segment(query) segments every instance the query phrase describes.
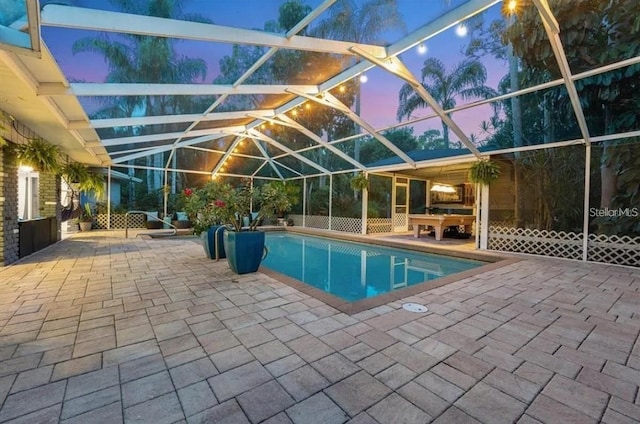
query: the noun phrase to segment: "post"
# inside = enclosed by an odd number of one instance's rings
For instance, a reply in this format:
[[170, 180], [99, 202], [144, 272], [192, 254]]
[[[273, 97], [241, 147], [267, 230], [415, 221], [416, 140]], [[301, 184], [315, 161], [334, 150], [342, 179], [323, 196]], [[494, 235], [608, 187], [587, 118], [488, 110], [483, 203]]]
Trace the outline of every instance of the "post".
[[588, 258], [588, 247], [589, 225], [589, 214], [590, 204], [589, 200], [590, 194], [590, 179], [591, 149], [591, 145], [587, 144], [585, 153], [585, 172], [584, 195], [584, 205], [583, 228], [583, 249], [582, 260], [587, 262]]
[[488, 249], [488, 241], [489, 213], [489, 185], [483, 184], [481, 187], [481, 202], [480, 207], [481, 229], [480, 244], [480, 248], [484, 250]]
[[329, 186], [329, 206], [328, 210], [329, 212], [329, 216], [328, 229], [332, 231], [332, 201], [333, 181], [333, 173], [328, 176], [330, 177]]
[[111, 229], [111, 219], [110, 221], [111, 215], [111, 166], [109, 166], [107, 170], [107, 224], [107, 230]]
[[306, 202], [307, 192], [306, 177], [303, 177], [303, 207], [302, 211], [303, 215], [302, 220], [302, 226], [306, 228]]
[[363, 234], [367, 234], [368, 209], [368, 188], [364, 188], [362, 191], [362, 204], [361, 208], [362, 212], [362, 220], [361, 233]]

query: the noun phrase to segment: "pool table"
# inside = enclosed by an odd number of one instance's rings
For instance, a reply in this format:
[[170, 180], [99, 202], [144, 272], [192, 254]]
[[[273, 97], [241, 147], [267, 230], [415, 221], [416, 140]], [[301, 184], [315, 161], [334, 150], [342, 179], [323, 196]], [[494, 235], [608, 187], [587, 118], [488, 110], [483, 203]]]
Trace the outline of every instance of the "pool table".
[[448, 215], [440, 214], [408, 214], [408, 223], [413, 226], [414, 237], [419, 239], [421, 228], [433, 227], [435, 231], [435, 237], [437, 241], [441, 241], [445, 228], [452, 226], [465, 226], [465, 232], [471, 232], [471, 227], [475, 221], [475, 215], [464, 215], [452, 214]]

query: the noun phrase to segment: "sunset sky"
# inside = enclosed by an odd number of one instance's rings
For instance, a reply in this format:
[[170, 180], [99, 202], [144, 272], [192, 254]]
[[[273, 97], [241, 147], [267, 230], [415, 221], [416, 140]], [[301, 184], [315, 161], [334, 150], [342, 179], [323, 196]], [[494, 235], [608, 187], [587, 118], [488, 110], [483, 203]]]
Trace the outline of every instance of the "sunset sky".
[[[253, 29], [262, 29], [267, 21], [277, 19], [281, 0], [264, 0], [224, 1], [193, 0], [185, 2], [184, 14], [196, 13], [211, 19], [215, 24]], [[43, 38], [69, 80], [81, 80], [87, 82], [103, 82], [107, 71], [102, 56], [88, 53], [72, 54], [71, 47], [75, 41], [86, 36], [95, 36], [95, 32], [89, 31], [47, 27], [43, 26], [42, 31]], [[380, 69], [374, 69], [367, 73], [369, 81], [362, 85], [362, 117], [378, 129], [397, 123], [396, 116], [398, 92], [404, 82]], [[431, 56], [439, 58], [450, 69], [465, 58], [462, 52], [470, 38], [455, 35], [454, 27], [427, 41], [428, 52], [422, 56], [414, 49], [406, 52], [400, 56], [409, 69], [418, 77], [425, 58]], [[399, 0], [399, 9], [409, 33], [431, 21], [462, 2], [461, 0], [446, 2], [439, 0]], [[219, 60], [231, 52], [232, 45], [189, 41], [179, 41], [174, 45], [179, 55], [205, 59], [208, 68], [207, 75], [201, 83], [211, 83], [219, 74]], [[489, 118], [489, 107], [482, 107], [478, 109], [457, 112], [453, 117], [467, 134], [480, 134], [479, 123]], [[481, 58], [488, 72], [487, 85], [497, 90], [499, 80], [507, 73], [506, 64], [497, 61], [491, 57]], [[76, 0], [70, 3], [76, 6], [110, 10], [115, 10], [106, 0]], [[416, 125], [415, 134], [419, 134], [429, 128], [441, 129], [440, 119], [433, 119]], [[401, 32], [396, 31], [382, 35], [388, 45], [395, 43], [404, 36]], [[499, 4], [485, 12], [486, 19], [495, 20], [500, 15]], [[415, 112], [416, 117], [431, 114], [430, 110], [425, 109]], [[313, 8], [319, 4], [320, 0], [306, 1]], [[316, 21], [323, 19], [329, 14], [326, 10]], [[109, 34], [109, 38], [116, 39], [117, 35]], [[457, 104], [463, 104], [461, 98]]]

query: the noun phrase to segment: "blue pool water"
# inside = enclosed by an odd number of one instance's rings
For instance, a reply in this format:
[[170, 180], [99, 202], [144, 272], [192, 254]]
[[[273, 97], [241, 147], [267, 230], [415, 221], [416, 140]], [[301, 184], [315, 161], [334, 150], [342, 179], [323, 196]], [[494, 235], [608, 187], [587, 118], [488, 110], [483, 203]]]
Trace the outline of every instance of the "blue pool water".
[[399, 249], [395, 249], [349, 242], [345, 242], [310, 236], [275, 232], [266, 234], [266, 244], [270, 252], [261, 265], [298, 280], [348, 301], [354, 301], [372, 297], [405, 287], [484, 265], [484, 262], [449, 257], [441, 255], [420, 253]]

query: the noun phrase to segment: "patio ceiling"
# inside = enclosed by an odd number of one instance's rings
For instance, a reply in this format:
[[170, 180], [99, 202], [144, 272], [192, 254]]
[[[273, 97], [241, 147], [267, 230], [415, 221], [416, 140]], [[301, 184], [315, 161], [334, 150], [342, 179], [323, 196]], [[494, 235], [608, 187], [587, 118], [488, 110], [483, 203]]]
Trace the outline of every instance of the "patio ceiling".
[[[43, 32], [40, 57], [0, 50], [0, 75], [4, 84], [0, 96], [0, 108], [31, 128], [43, 137], [59, 145], [74, 160], [92, 165], [137, 167], [146, 159], [145, 168], [225, 175], [225, 163], [233, 159], [257, 161], [254, 168], [247, 168], [246, 175], [264, 178], [283, 179], [285, 174], [299, 176], [374, 169], [379, 171], [413, 169], [438, 160], [421, 161], [386, 136], [383, 130], [405, 126], [413, 128], [425, 121], [449, 128], [465, 153], [458, 157], [467, 161], [486, 153], [457, 117], [463, 111], [476, 111], [490, 104], [560, 86], [565, 86], [579, 133], [553, 142], [591, 143], [599, 140], [590, 131], [583, 112], [576, 80], [637, 63], [638, 57], [578, 73], [572, 72], [559, 36], [560, 26], [546, 0], [533, 0], [556, 61], [552, 65], [561, 79], [542, 81], [533, 86], [448, 108], [435, 99], [439, 96], [423, 87], [419, 69], [407, 63], [407, 53], [427, 41], [437, 42], [444, 32], [479, 13], [503, 5], [499, 0], [453, 1], [434, 17], [425, 13], [426, 20], [385, 45], [344, 39], [320, 38], [316, 29], [341, 0], [315, 0], [309, 13], [285, 34], [215, 23], [163, 18], [115, 11], [108, 7], [90, 9], [70, 5], [44, 4], [39, 17], [41, 27], [56, 29], [56, 38]], [[139, 80], [110, 80], [93, 76], [97, 69], [94, 63], [86, 63], [86, 71], [76, 66], [76, 74], [70, 73], [65, 56], [51, 54], [62, 44], [88, 34], [124, 44], [122, 36], [135, 35], [145, 39], [187, 40], [201, 46], [252, 46], [263, 50], [241, 69], [231, 83], [212, 82], [212, 78], [202, 82], [145, 81], [146, 75], [139, 75]], [[390, 126], [370, 122], [371, 117], [338, 95], [346, 84], [365, 88], [357, 80], [363, 73], [375, 70], [412, 87], [431, 113]], [[275, 60], [282, 60], [286, 52], [311, 52], [310, 63], [302, 64], [299, 72], [288, 73], [286, 81], [261, 81], [260, 71]], [[296, 115], [308, 107], [338, 115], [354, 129], [350, 135], [336, 137], [329, 131], [311, 127]], [[365, 137], [386, 149], [384, 164], [371, 168], [358, 155], [358, 140]], [[150, 103], [177, 103], [197, 100], [200, 109], [165, 105], [162, 113], [150, 109]], [[110, 115], [102, 112], [99, 106], [130, 103], [128, 112]], [[22, 17], [5, 27], [27, 30], [26, 19]], [[185, 159], [194, 154], [207, 154], [216, 159], [203, 162]], [[291, 168], [290, 158], [306, 166], [306, 171]], [[327, 165], [328, 155], [341, 165]], [[66, 38], [59, 36], [61, 29], [71, 34]], [[376, 82], [370, 82], [366, 89], [374, 91]], [[32, 8], [35, 1], [27, 0], [25, 4]], [[223, 16], [215, 21], [226, 22]]]

